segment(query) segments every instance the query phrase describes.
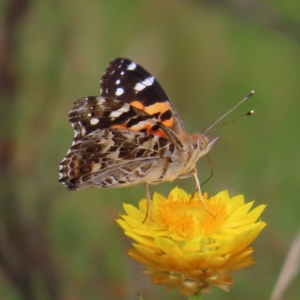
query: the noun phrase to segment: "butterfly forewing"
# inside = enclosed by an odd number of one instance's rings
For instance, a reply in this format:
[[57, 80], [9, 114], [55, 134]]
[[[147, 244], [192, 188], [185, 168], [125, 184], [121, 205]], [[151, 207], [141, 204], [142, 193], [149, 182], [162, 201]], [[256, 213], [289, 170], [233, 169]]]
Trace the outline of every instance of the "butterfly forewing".
[[157, 118], [157, 120], [173, 130], [177, 133], [183, 132], [184, 128], [183, 124], [175, 108], [162, 88], [155, 78], [147, 71], [139, 65], [128, 59], [122, 58], [118, 58], [110, 62], [104, 73], [100, 82], [100, 88], [101, 96], [120, 100], [130, 104], [144, 111], [148, 114]]
[[91, 96], [85, 97], [79, 99], [74, 103], [73, 108], [69, 113], [69, 120], [73, 127], [75, 134], [74, 140], [78, 140], [87, 135], [99, 129], [104, 129], [108, 128], [117, 129], [123, 129], [142, 132], [146, 132], [165, 137], [165, 133], [162, 126], [159, 126], [156, 118], [150, 116], [145, 112], [125, 102], [115, 99], [111, 99], [98, 96]]

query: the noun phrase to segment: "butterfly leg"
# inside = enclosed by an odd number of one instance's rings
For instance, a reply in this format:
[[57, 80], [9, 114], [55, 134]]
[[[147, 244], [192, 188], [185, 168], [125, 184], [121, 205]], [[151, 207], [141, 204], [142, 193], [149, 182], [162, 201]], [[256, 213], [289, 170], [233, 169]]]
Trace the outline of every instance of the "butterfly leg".
[[[200, 199], [204, 206], [206, 205], [204, 203], [202, 200], [202, 195], [200, 182], [198, 176], [197, 168], [195, 166], [194, 168], [194, 172], [190, 174], [193, 176], [194, 176], [195, 181], [196, 185], [195, 191], [192, 196], [193, 196], [197, 193], [195, 192], [199, 192]], [[207, 211], [207, 208], [205, 207], [206, 209]]]
[[195, 165], [194, 172], [191, 174], [193, 174], [196, 184], [196, 189], [195, 194], [198, 190], [200, 196], [200, 200], [202, 203], [205, 209], [211, 216], [215, 217], [208, 208], [205, 203], [202, 197], [201, 187], [197, 172], [197, 169]]
[[145, 217], [142, 223], [146, 223], [145, 222], [149, 215], [150, 220], [150, 224], [149, 225], [151, 224], [152, 220], [152, 207], [150, 192], [149, 186], [149, 182], [146, 182], [145, 184], [145, 188], [147, 204], [147, 208]]
[[[198, 168], [194, 167], [194, 172], [192, 173], [183, 174], [178, 177], [180, 179], [184, 179], [192, 177], [194, 177], [196, 185], [195, 190], [193, 193], [191, 198], [193, 198], [198, 191], [200, 195], [200, 199], [202, 199], [201, 187], [198, 177], [197, 169]], [[202, 203], [202, 200], [201, 201]]]
[[215, 217], [210, 211], [206, 205], [202, 197], [201, 187], [200, 182], [199, 180], [196, 165], [194, 168], [194, 172], [190, 173], [184, 174], [178, 177], [178, 178], [182, 179], [183, 178], [188, 178], [193, 176], [195, 180], [196, 186], [195, 192], [192, 195], [192, 199], [198, 190], [199, 193], [200, 199], [205, 209], [211, 216]]

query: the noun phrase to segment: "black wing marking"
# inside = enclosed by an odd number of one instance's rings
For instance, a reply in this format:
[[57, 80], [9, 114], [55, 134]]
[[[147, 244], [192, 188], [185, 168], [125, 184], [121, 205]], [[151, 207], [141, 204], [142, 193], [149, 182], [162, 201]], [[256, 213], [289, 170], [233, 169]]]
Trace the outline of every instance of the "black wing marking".
[[175, 108], [163, 89], [154, 77], [142, 67], [129, 59], [123, 58], [116, 58], [110, 62], [105, 71], [100, 82], [100, 92], [101, 96], [120, 100], [135, 106], [140, 109], [157, 118], [159, 122], [170, 128], [176, 133], [180, 133], [184, 131], [184, 126]]

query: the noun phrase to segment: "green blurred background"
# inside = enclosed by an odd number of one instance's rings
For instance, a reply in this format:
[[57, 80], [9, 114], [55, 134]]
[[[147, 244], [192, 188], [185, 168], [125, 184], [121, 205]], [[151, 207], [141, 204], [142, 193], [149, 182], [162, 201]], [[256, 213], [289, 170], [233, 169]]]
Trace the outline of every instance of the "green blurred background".
[[[115, 222], [122, 210], [122, 201], [137, 204], [144, 195], [144, 186], [113, 190], [88, 189], [73, 193], [58, 183], [58, 166], [71, 144], [74, 134], [66, 116], [78, 97], [99, 94], [99, 80], [108, 62], [115, 57], [128, 57], [141, 64], [155, 76], [173, 101], [190, 133], [204, 130], [254, 88], [257, 94], [226, 118], [230, 121], [252, 109], [256, 110], [256, 115], [215, 131], [220, 137], [210, 154], [215, 175], [202, 189], [212, 195], [226, 188], [231, 195], [244, 194], [248, 201], [255, 199], [255, 204], [267, 203], [267, 208], [262, 217], [269, 225], [254, 243], [256, 266], [234, 273], [234, 284], [229, 294], [215, 288], [204, 299], [269, 299], [289, 247], [299, 228], [299, 156], [300, 63], [300, 2], [295, 0], [201, 1], [158, 0], [146, 1], [131, 0], [121, 1], [88, 0], [84, 1], [61, 1], [1, 0], [0, 5], [0, 94], [1, 132], [0, 141], [0, 299], [137, 299], [138, 292], [146, 299], [182, 299], [178, 292], [164, 292], [162, 286], [153, 286], [148, 275], [140, 275], [142, 267], [127, 257], [126, 252], [131, 243]], [[167, 194], [176, 184], [189, 191], [193, 191], [194, 181], [187, 179], [159, 185], [151, 189]], [[299, 278], [293, 282], [285, 295], [285, 299], [296, 299], [300, 292]], [[202, 159], [198, 166], [201, 181], [209, 176], [210, 170], [207, 160]]]

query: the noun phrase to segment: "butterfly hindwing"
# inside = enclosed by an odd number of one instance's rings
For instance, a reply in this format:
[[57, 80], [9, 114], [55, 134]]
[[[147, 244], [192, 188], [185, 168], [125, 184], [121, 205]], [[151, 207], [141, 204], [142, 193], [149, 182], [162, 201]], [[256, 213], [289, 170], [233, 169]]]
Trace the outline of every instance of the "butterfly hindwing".
[[142, 132], [134, 132], [129, 130], [109, 129], [98, 129], [87, 135], [73, 144], [65, 158], [60, 164], [60, 178], [59, 182], [64, 184], [70, 189], [74, 190], [86, 187], [101, 187], [99, 188], [128, 186], [143, 180], [150, 181], [154, 179], [158, 181], [164, 174], [163, 164], [168, 164], [168, 157], [174, 153], [174, 145], [169, 141], [164, 138]]

